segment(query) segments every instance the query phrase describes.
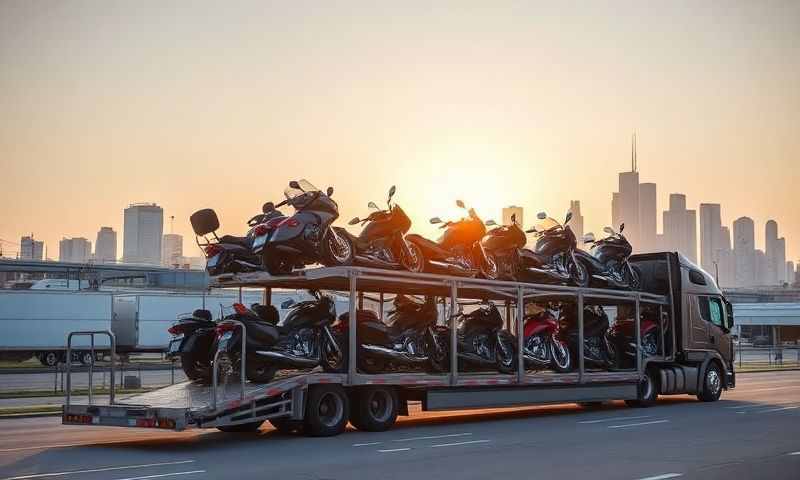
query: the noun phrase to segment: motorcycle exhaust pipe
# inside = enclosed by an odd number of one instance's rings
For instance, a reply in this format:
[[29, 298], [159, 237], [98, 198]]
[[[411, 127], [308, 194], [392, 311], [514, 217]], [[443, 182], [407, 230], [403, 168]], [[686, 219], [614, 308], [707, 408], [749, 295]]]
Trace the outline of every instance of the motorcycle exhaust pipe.
[[541, 269], [533, 267], [525, 267], [524, 270], [531, 274], [547, 276], [561, 281], [565, 281], [569, 280], [570, 276], [566, 273], [562, 273], [555, 270], [549, 269]]
[[428, 356], [413, 356], [405, 352], [399, 352], [382, 346], [365, 344], [361, 346], [365, 351], [389, 358], [389, 359], [406, 363], [423, 363], [428, 361]]
[[277, 362], [288, 364], [292, 366], [305, 368], [306, 367], [313, 367], [319, 364], [319, 358], [312, 358], [295, 356], [290, 354], [275, 351], [261, 350], [255, 352], [256, 354], [270, 359]]

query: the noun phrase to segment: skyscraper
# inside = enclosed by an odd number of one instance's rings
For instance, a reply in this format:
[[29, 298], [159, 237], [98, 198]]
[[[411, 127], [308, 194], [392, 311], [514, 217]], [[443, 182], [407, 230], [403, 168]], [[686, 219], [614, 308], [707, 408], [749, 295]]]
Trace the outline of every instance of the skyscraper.
[[580, 205], [580, 201], [576, 200], [570, 201], [570, 206], [569, 210], [572, 214], [572, 218], [569, 223], [571, 229], [577, 238], [580, 246], [582, 242], [582, 238], [584, 234], [584, 218], [581, 213]]
[[696, 210], [686, 210], [686, 197], [682, 194], [670, 194], [670, 209], [663, 212], [663, 218], [664, 238], [665, 246], [670, 250], [677, 251], [683, 254], [693, 262], [697, 263], [697, 251]]
[[636, 249], [643, 252], [654, 251], [658, 250], [657, 241], [657, 187], [655, 183], [641, 183], [639, 186], [639, 213], [640, 235], [640, 246]]
[[154, 203], [141, 203], [139, 204], [131, 204], [124, 212], [123, 253], [123, 262], [157, 265], [161, 264], [161, 246], [163, 230], [163, 209]]
[[180, 259], [183, 255], [183, 237], [178, 234], [164, 234], [162, 241], [162, 255], [161, 257], [162, 265], [167, 266], [173, 266], [181, 264]]
[[43, 260], [44, 242], [35, 240], [32, 234], [29, 236], [22, 236], [20, 242], [20, 259], [27, 260]]
[[795, 267], [794, 262], [790, 261], [786, 261], [786, 266], [785, 273], [786, 271], [785, 278], [786, 278], [785, 282], [791, 285], [794, 281]]
[[726, 226], [721, 226], [720, 248], [718, 252], [717, 266], [719, 270], [719, 286], [730, 287], [736, 285], [735, 270], [735, 260], [731, 245], [731, 238], [730, 229]]
[[766, 274], [762, 280], [765, 280], [764, 284], [774, 284], [778, 283], [777, 261], [778, 226], [776, 221], [769, 219], [765, 225], [765, 247], [764, 252], [766, 256]]
[[714, 264], [719, 261], [719, 252], [722, 248], [721, 243], [722, 230], [721, 219], [721, 208], [719, 204], [701, 203], [699, 208], [700, 222], [700, 253], [701, 267], [707, 272], [714, 272]]
[[91, 256], [91, 243], [88, 239], [81, 237], [77, 237], [73, 238], [63, 238], [59, 243], [59, 260], [63, 262], [86, 263]]
[[512, 223], [511, 216], [515, 215], [516, 224], [523, 228], [523, 208], [521, 207], [512, 205], [507, 207], [503, 208], [502, 213], [502, 223], [505, 225], [511, 225]]
[[117, 258], [117, 233], [110, 227], [101, 227], [97, 234], [95, 245], [95, 260], [98, 262], [115, 262]]
[[776, 279], [778, 284], [782, 284], [786, 281], [785, 270], [784, 266], [786, 262], [786, 241], [784, 237], [777, 238], [773, 262], [777, 273], [777, 277]]
[[770, 273], [768, 266], [767, 258], [765, 252], [756, 248], [754, 256], [755, 273], [754, 275], [755, 279], [752, 285], [759, 285], [757, 286], [767, 285], [771, 281], [769, 277]]
[[733, 248], [735, 259], [735, 272], [736, 286], [742, 287], [747, 286], [753, 286], [756, 282], [756, 272], [754, 238], [754, 221], [748, 217], [739, 217], [733, 224]]

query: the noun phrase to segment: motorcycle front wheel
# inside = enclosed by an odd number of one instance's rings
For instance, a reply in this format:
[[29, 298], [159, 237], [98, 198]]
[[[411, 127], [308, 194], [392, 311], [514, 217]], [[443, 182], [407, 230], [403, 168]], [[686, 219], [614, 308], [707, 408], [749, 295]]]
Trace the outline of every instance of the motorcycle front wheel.
[[516, 349], [513, 341], [513, 337], [509, 336], [509, 338], [498, 338], [495, 355], [497, 369], [500, 373], [507, 374], [511, 374], [515, 372], [517, 366]]
[[569, 373], [572, 369], [572, 358], [567, 344], [557, 339], [552, 339], [550, 343], [551, 355], [551, 363], [554, 370], [559, 373]]
[[425, 262], [422, 251], [419, 246], [411, 242], [407, 242], [408, 254], [401, 255], [401, 265], [408, 271], [414, 273], [421, 273], [424, 269]]
[[346, 335], [340, 334], [333, 334], [336, 345], [333, 344], [324, 331], [322, 334], [320, 364], [325, 372], [334, 373], [346, 373], [348, 368], [348, 340]]
[[497, 259], [494, 254], [487, 252], [486, 251], [485, 258], [480, 261], [480, 265], [481, 275], [485, 278], [491, 280], [500, 280], [502, 276], [501, 271], [500, 265]]
[[587, 267], [579, 260], [570, 262], [569, 266], [570, 280], [575, 286], [584, 288], [589, 287], [591, 278], [588, 271]]
[[429, 358], [429, 369], [431, 373], [444, 373], [449, 372], [450, 368], [449, 347], [447, 338], [434, 338], [428, 341], [432, 344], [428, 346]]
[[355, 248], [350, 238], [344, 235], [337, 234], [334, 230], [330, 230], [328, 234], [322, 243], [322, 257], [323, 263], [327, 266], [348, 266], [353, 264], [355, 253]]

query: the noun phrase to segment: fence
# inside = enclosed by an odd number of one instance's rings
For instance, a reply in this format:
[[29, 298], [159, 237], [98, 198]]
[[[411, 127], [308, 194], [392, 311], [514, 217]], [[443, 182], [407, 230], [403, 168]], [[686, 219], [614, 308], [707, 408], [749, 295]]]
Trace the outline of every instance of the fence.
[[790, 345], [749, 346], [738, 344], [735, 348], [735, 358], [738, 367], [784, 367], [800, 366], [800, 346]]

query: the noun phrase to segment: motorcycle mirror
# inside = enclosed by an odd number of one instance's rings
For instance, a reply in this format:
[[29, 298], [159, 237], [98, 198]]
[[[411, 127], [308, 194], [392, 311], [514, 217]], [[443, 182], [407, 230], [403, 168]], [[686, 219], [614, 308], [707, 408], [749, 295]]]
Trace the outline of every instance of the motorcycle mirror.
[[281, 309], [286, 309], [290, 307], [295, 304], [295, 303], [294, 299], [291, 299], [291, 298], [284, 301], [280, 304]]
[[542, 220], [546, 219], [547, 217], [547, 216], [546, 212], [542, 211], [537, 214], [537, 219]]
[[326, 190], [326, 194], [329, 198], [330, 197], [333, 195], [334, 191], [333, 187], [331, 187], [329, 186]]
[[368, 204], [368, 208], [372, 209], [379, 210], [379, 208], [374, 202], [370, 201]]
[[262, 209], [262, 213], [267, 214], [275, 210], [275, 206], [273, 202], [267, 202], [263, 204]]
[[391, 199], [394, 195], [396, 191], [396, 188], [393, 184], [389, 190], [388, 198]]
[[289, 182], [289, 187], [293, 189], [298, 189], [302, 190], [298, 182], [293, 180]]
[[590, 232], [585, 235], [584, 235], [583, 239], [584, 243], [593, 243], [595, 240], [594, 234]]
[[359, 222], [360, 224], [360, 219], [357, 217], [355, 217], [349, 221], [348, 224], [351, 225], [357, 225]]
[[437, 224], [442, 223], [442, 220], [438, 217], [434, 217], [430, 219], [430, 223], [433, 224]]
[[485, 223], [486, 226], [494, 226], [498, 224], [492, 219], [488, 220]]
[[456, 200], [456, 203], [457, 207], [464, 209], [465, 207], [465, 205], [463, 201], [461, 200]]
[[603, 230], [604, 232], [610, 235], [613, 235], [614, 233], [613, 229], [607, 226], [603, 228]]
[[623, 223], [620, 224], [619, 232], [622, 233], [625, 227], [625, 224]]
[[571, 211], [569, 211], [566, 216], [565, 219], [564, 224], [566, 225], [571, 219], [573, 215]]
[[510, 219], [512, 224], [516, 224], [517, 223], [516, 218], [516, 213], [512, 213], [511, 217]]

